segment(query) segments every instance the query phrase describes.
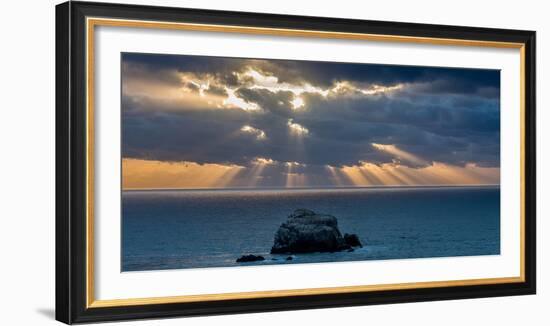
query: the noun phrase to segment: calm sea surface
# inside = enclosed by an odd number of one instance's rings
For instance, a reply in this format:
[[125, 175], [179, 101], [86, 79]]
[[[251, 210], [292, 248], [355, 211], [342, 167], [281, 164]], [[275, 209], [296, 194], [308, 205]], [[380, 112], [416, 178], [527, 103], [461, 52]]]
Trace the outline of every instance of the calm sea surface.
[[[496, 187], [440, 187], [436, 188], [385, 188], [281, 190], [207, 190], [127, 191], [122, 194], [123, 205], [122, 232], [122, 271], [133, 271], [230, 266], [240, 266], [248, 264], [286, 264], [345, 261], [484, 255], [496, 255], [500, 253], [500, 189]], [[284, 259], [289, 255], [270, 255], [274, 232], [296, 208], [304, 208], [336, 216], [342, 233], [356, 233], [364, 244], [363, 248], [350, 252], [303, 254], [293, 255], [291, 262]], [[259, 254], [265, 256], [266, 261], [242, 264], [234, 261], [243, 254]]]

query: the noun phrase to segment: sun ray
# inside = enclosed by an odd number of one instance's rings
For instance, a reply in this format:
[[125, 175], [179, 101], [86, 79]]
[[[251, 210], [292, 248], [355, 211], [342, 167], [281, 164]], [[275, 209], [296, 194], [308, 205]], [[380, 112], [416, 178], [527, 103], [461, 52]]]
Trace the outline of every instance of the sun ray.
[[293, 122], [293, 119], [289, 119], [287, 122], [287, 126], [289, 127], [290, 131], [291, 134], [297, 136], [305, 136], [309, 134], [309, 130], [305, 127], [295, 122]]
[[344, 176], [347, 177], [351, 184], [358, 186], [363, 186], [370, 185], [369, 181], [368, 180], [365, 176], [360, 170], [361, 169], [357, 166], [344, 166], [340, 168], [340, 171], [342, 171]]
[[369, 168], [364, 165], [360, 165], [362, 166], [359, 166], [360, 172], [364, 175], [367, 180], [369, 180], [370, 184], [375, 185], [382, 185], [384, 184], [382, 180], [378, 176], [368, 169]]
[[330, 178], [336, 186], [344, 186], [345, 184], [342, 178], [339, 173], [339, 169], [330, 165], [326, 165], [325, 167], [328, 172], [329, 172]]
[[285, 187], [303, 187], [307, 185], [307, 178], [306, 174], [296, 171], [296, 169], [300, 167], [304, 167], [307, 165], [295, 162], [285, 162], [284, 165], [286, 168], [285, 172], [286, 176]]
[[407, 185], [414, 185], [415, 181], [408, 175], [402, 172], [398, 165], [391, 164], [388, 164], [384, 165], [385, 170], [392, 174], [393, 176], [402, 182], [402, 184]]
[[422, 166], [429, 165], [429, 162], [411, 153], [398, 148], [394, 145], [391, 144], [387, 145], [382, 144], [372, 143], [372, 146], [376, 149], [388, 153], [392, 155], [398, 159], [406, 161], [413, 164]]
[[256, 157], [252, 162], [252, 167], [249, 172], [246, 178], [248, 181], [247, 187], [252, 187], [256, 186], [260, 183], [264, 170], [269, 166], [278, 163], [269, 158], [260, 157]]
[[365, 169], [366, 169], [376, 176], [381, 181], [383, 185], [399, 185], [399, 180], [392, 175], [387, 172], [386, 170], [376, 164], [368, 163], [364, 165]]

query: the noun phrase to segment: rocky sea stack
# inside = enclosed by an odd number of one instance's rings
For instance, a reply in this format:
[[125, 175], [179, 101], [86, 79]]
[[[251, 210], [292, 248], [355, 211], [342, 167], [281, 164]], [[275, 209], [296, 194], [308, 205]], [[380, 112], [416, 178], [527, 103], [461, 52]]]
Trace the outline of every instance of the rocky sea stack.
[[352, 247], [360, 247], [362, 246], [358, 236], [354, 234], [346, 234], [343, 236], [338, 228], [336, 216], [324, 214], [319, 214], [307, 209], [296, 209], [279, 228], [275, 234], [273, 247], [271, 249], [271, 254], [303, 253], [320, 252], [334, 252], [352, 249]]

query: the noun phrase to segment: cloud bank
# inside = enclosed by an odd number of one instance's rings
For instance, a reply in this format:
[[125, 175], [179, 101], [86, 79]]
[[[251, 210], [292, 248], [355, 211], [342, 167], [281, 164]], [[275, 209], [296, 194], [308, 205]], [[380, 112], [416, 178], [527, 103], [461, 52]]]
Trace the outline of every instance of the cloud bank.
[[[365, 64], [248, 59], [192, 56], [122, 53], [122, 153], [125, 160], [193, 164], [193, 168], [222, 166], [239, 167], [229, 181], [225, 177], [223, 186], [241, 186], [252, 178], [252, 185], [277, 186], [297, 186], [338, 185], [338, 177], [331, 171], [332, 167], [344, 175], [340, 183], [346, 185], [388, 184], [372, 178], [351, 178], [344, 171], [384, 168], [419, 176], [396, 179], [390, 184], [477, 183], [498, 183], [500, 160], [500, 72], [495, 70], [398, 66]], [[443, 166], [468, 172], [468, 176], [455, 173], [446, 183], [440, 178], [420, 176], [427, 171], [434, 173]]]

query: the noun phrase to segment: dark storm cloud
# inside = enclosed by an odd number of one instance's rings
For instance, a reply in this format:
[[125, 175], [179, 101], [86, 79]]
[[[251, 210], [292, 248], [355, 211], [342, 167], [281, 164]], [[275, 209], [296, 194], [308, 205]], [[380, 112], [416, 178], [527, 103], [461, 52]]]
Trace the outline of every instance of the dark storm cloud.
[[300, 84], [307, 83], [317, 86], [328, 87], [339, 81], [350, 81], [370, 84], [389, 85], [400, 83], [416, 83], [419, 90], [442, 93], [473, 94], [483, 95], [491, 97], [499, 97], [500, 77], [499, 71], [484, 69], [447, 68], [390, 65], [342, 63], [312, 61], [245, 59], [221, 57], [123, 53], [122, 60], [127, 63], [148, 68], [152, 71], [175, 70], [182, 72], [191, 72], [201, 74], [213, 74], [225, 81], [228, 85], [237, 86], [238, 82], [234, 72], [244, 72], [248, 67], [252, 67], [268, 76], [276, 76], [281, 83], [287, 82]]
[[220, 57], [196, 56], [186, 56], [159, 54], [122, 53], [122, 61], [129, 67], [135, 67], [135, 69], [140, 69], [152, 75], [172, 75], [173, 72], [192, 73], [199, 75], [209, 75], [214, 76], [228, 86], [238, 86], [239, 82], [235, 73], [243, 72], [250, 66], [268, 65], [265, 60], [245, 59], [239, 59]]
[[291, 102], [294, 98], [294, 94], [289, 91], [281, 91], [274, 93], [265, 89], [257, 89], [241, 88], [236, 91], [238, 96], [248, 102], [253, 102], [259, 104], [263, 108], [269, 111], [273, 114], [289, 118], [293, 116], [293, 111]]
[[[143, 79], [186, 89], [197, 94], [200, 90], [196, 84], [182, 81], [177, 73], [209, 77], [209, 88], [205, 90], [204, 109], [200, 103], [184, 107], [178, 102], [124, 93], [122, 105], [123, 156], [130, 158], [249, 165], [256, 157], [269, 158], [278, 162], [299, 162], [309, 167], [354, 165], [359, 162], [384, 163], [395, 161], [395, 156], [375, 148], [372, 144], [391, 144], [402, 150], [422, 158], [421, 162], [400, 162], [409, 166], [416, 167], [437, 162], [459, 165], [474, 163], [480, 166], [498, 167], [500, 158], [500, 105], [499, 101], [500, 75], [498, 71], [492, 70], [416, 67], [295, 61], [238, 59], [207, 57], [137, 54], [124, 53], [123, 58], [123, 84]], [[340, 82], [348, 83], [357, 89], [344, 94], [333, 92], [325, 96], [318, 92], [283, 88], [258, 87], [252, 77], [244, 74], [251, 68], [265, 76], [277, 77], [279, 84], [310, 85], [324, 90], [332, 88]], [[209, 94], [224, 98], [228, 96], [227, 88], [234, 90], [234, 95], [244, 102], [257, 104], [262, 110], [248, 111], [238, 108], [218, 107], [207, 103]], [[380, 86], [390, 87], [400, 85], [395, 91], [364, 95], [359, 89], [368, 90]], [[293, 102], [298, 97], [304, 102], [302, 108], [294, 109]], [[292, 130], [292, 124], [302, 127], [307, 131]], [[266, 137], [258, 137], [260, 130]], [[250, 132], [242, 131], [248, 125]]]
[[500, 82], [499, 73], [493, 70], [442, 68], [364, 64], [358, 64], [323, 62], [295, 61], [278, 60], [264, 66], [267, 73], [271, 72], [279, 78], [281, 82], [308, 82], [314, 85], [329, 86], [335, 82], [344, 80], [383, 85], [390, 85], [398, 83], [429, 83], [438, 88], [433, 90], [455, 93], [477, 92], [481, 88], [498, 89]]

